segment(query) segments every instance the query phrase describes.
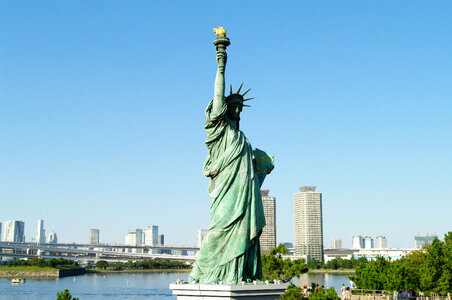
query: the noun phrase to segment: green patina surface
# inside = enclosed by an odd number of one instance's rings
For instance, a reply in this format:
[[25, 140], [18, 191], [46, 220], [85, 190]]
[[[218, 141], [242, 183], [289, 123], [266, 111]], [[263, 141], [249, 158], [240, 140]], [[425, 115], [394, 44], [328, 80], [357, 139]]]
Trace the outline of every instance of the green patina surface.
[[208, 150], [208, 154], [203, 171], [205, 176], [210, 177], [210, 181], [208, 190], [211, 201], [210, 211], [211, 217], [211, 223], [208, 234], [203, 242], [196, 262], [190, 275], [190, 282], [206, 283], [215, 284], [221, 282], [225, 284], [238, 284], [243, 281], [262, 280], [262, 269], [260, 253], [259, 237], [265, 224], [260, 188], [265, 177], [273, 168], [273, 157], [265, 152], [257, 149], [253, 151], [251, 144], [239, 128], [240, 114], [243, 107], [243, 96], [238, 93], [224, 97], [225, 83], [225, 70], [227, 58], [225, 49], [229, 42], [224, 36], [216, 39], [218, 69], [215, 84], [214, 99], [207, 105], [205, 129], [207, 133], [206, 145]]

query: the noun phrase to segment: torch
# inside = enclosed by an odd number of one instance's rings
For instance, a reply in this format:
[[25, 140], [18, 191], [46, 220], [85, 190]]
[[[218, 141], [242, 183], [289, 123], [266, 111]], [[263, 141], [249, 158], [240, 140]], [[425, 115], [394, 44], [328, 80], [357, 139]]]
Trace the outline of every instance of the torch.
[[216, 47], [216, 50], [217, 54], [223, 54], [223, 57], [221, 65], [222, 65], [223, 69], [226, 63], [226, 47], [230, 45], [230, 41], [228, 37], [226, 37], [226, 30], [222, 27], [218, 27], [220, 28], [215, 28], [213, 29], [215, 33], [217, 36], [214, 41], [213, 43]]

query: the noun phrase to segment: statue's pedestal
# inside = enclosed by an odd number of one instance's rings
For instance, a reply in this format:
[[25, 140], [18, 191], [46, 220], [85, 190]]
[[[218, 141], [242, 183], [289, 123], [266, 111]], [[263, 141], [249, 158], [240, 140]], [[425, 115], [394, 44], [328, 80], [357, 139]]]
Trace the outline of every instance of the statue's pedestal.
[[177, 300], [233, 300], [237, 299], [244, 300], [253, 299], [258, 300], [272, 300], [279, 299], [280, 295], [284, 293], [288, 285], [289, 284], [264, 284], [256, 285], [252, 284], [238, 285], [215, 285], [193, 284], [170, 284], [170, 288], [172, 291], [173, 295], [177, 295]]

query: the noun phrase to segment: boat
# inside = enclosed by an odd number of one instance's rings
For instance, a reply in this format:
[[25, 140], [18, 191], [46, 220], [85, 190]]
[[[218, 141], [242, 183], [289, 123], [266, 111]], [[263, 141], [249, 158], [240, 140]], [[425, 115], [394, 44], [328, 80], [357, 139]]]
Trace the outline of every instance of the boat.
[[14, 284], [18, 284], [25, 283], [26, 279], [25, 281], [25, 278], [15, 278], [10, 281]]

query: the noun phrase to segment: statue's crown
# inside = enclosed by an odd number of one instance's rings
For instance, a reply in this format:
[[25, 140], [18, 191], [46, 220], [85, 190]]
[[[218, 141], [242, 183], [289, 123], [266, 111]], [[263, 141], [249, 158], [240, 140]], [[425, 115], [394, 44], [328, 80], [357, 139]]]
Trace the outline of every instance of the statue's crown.
[[254, 99], [254, 98], [255, 97], [251, 98], [244, 99], [244, 97], [251, 89], [251, 88], [242, 94], [240, 94], [241, 89], [243, 85], [243, 82], [235, 94], [232, 90], [232, 84], [230, 87], [230, 95], [226, 97], [225, 102], [226, 100], [226, 104], [239, 103], [243, 106], [247, 107], [251, 107], [248, 105], [243, 104], [243, 102], [248, 101]]

